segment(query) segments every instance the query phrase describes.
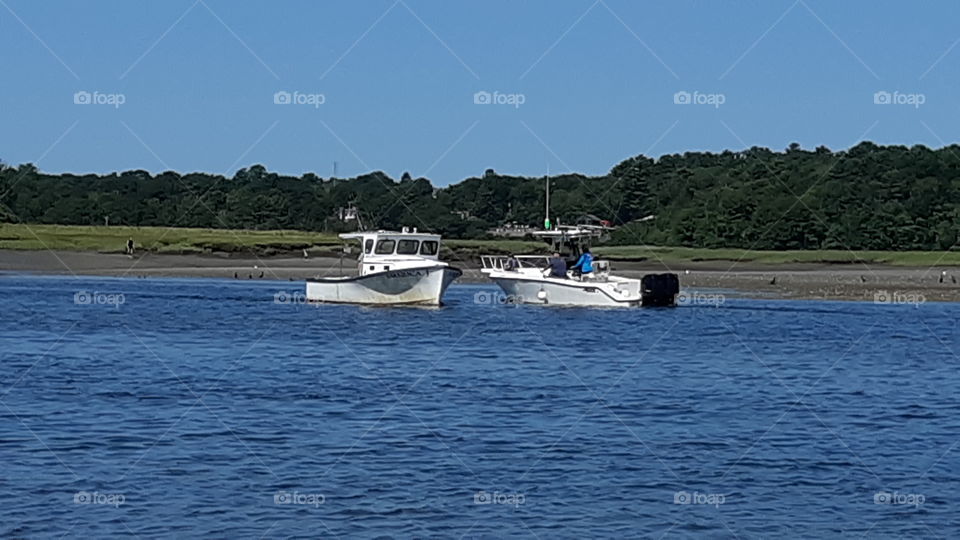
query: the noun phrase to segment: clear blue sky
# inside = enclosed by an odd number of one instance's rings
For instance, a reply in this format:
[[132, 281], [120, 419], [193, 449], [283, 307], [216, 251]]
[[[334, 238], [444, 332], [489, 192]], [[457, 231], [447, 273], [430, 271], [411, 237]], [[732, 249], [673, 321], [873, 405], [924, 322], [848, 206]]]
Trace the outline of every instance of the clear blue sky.
[[[792, 142], [841, 150], [865, 139], [886, 144], [948, 145], [960, 139], [960, 45], [960, 2], [803, 0], [700, 1], [568, 0], [452, 0], [232, 1], [224, 0], [110, 1], [0, 0], [0, 48], [4, 72], [0, 82], [0, 158], [12, 165], [30, 161], [49, 172], [105, 172], [134, 169], [229, 173], [257, 162], [282, 173], [316, 172], [326, 178], [337, 161], [341, 178], [380, 169], [397, 178], [406, 170], [444, 186], [492, 167], [503, 173], [530, 175], [571, 170], [600, 175], [626, 157], [700, 150], [738, 149], [754, 145], [782, 149]], [[322, 105], [274, 104], [277, 91], [323, 94]], [[75, 92], [122, 94], [122, 105], [75, 104]], [[478, 91], [520, 94], [521, 105], [473, 103]], [[721, 105], [673, 103], [676, 92]], [[903, 104], [875, 104], [874, 94], [882, 90]]]

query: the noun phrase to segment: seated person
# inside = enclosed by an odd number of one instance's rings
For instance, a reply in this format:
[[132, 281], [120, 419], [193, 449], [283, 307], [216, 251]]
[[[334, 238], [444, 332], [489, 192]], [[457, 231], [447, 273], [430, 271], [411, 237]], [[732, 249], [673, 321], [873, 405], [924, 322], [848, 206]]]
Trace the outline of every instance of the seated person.
[[511, 253], [504, 262], [503, 269], [507, 271], [514, 271], [518, 269], [520, 265], [518, 259]]
[[577, 262], [573, 265], [572, 269], [575, 276], [581, 277], [593, 273], [593, 265], [592, 267], [593, 258], [588, 248], [584, 250]]
[[549, 268], [546, 277], [552, 277], [566, 279], [567, 277], [567, 265], [565, 260], [559, 256], [561, 255], [555, 252], [549, 262]]

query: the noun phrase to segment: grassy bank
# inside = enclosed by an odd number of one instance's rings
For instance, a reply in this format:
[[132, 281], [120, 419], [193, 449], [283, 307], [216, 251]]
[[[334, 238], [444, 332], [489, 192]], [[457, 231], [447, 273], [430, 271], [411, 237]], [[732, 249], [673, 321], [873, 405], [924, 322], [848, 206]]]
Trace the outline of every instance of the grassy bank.
[[0, 249], [90, 251], [109, 253], [123, 252], [128, 239], [133, 239], [137, 249], [160, 253], [247, 252], [251, 250], [261, 253], [290, 251], [337, 246], [341, 241], [333, 235], [299, 231], [260, 231], [183, 228], [113, 226], [109, 227], [0, 224]]
[[706, 249], [674, 247], [610, 246], [595, 248], [594, 253], [613, 259], [636, 261], [656, 261], [661, 260], [667, 263], [689, 262], [734, 261], [773, 265], [778, 264], [804, 263], [819, 264], [869, 264], [905, 266], [960, 265], [960, 252], [882, 251], [848, 251], [844, 250], [794, 251], [751, 251], [740, 249]]
[[[332, 251], [342, 244], [336, 235], [292, 230], [270, 231], [114, 226], [109, 227], [0, 224], [0, 249], [15, 250], [44, 250], [87, 251], [111, 253], [123, 252], [127, 239], [132, 237], [138, 249], [161, 253], [207, 253], [214, 252], [241, 253], [254, 252], [260, 255], [295, 252], [305, 249], [314, 252]], [[807, 251], [750, 251], [739, 249], [702, 249], [677, 247], [601, 246], [593, 250], [600, 256], [623, 261], [663, 261], [667, 263], [734, 261], [771, 265], [797, 263], [836, 264], [879, 264], [903, 266], [960, 266], [960, 252], [920, 252], [864, 251], [852, 252], [841, 250]], [[467, 240], [447, 239], [444, 245], [459, 258], [475, 257], [483, 253], [508, 253], [525, 254], [546, 253], [547, 248], [543, 243], [518, 240]]]

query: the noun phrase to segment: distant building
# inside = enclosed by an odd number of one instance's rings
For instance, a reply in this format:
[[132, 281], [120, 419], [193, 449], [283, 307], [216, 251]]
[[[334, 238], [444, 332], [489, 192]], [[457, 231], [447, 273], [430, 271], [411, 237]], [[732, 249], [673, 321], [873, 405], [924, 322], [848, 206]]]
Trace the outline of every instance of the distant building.
[[509, 222], [501, 226], [487, 230], [488, 234], [499, 237], [512, 238], [522, 238], [532, 233], [537, 230], [536, 228], [514, 222]]
[[344, 222], [350, 221], [354, 221], [358, 219], [358, 211], [356, 206], [352, 206], [348, 207], [339, 207], [336, 214], [336, 218]]

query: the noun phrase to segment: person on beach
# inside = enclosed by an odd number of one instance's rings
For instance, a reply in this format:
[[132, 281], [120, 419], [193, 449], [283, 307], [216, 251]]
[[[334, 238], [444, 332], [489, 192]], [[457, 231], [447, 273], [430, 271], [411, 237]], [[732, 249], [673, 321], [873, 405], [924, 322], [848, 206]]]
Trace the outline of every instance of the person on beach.
[[549, 261], [549, 271], [547, 275], [549, 277], [554, 277], [563, 279], [567, 279], [567, 264], [557, 251]]
[[572, 269], [576, 277], [580, 277], [581, 279], [585, 276], [593, 272], [593, 258], [588, 248], [585, 248], [577, 262], [573, 265]]

